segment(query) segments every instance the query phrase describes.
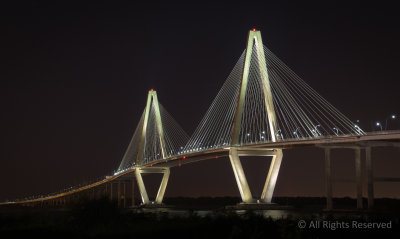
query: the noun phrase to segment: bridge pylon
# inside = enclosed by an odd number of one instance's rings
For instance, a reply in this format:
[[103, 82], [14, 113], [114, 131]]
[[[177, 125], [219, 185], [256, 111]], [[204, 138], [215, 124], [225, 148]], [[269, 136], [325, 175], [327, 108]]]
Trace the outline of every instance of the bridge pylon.
[[273, 193], [276, 183], [283, 155], [282, 149], [267, 149], [257, 150], [249, 148], [244, 151], [241, 150], [240, 139], [240, 135], [247, 90], [250, 72], [250, 68], [253, 51], [253, 47], [255, 46], [257, 57], [257, 63], [260, 76], [267, 116], [268, 120], [269, 130], [272, 142], [276, 142], [279, 138], [279, 134], [277, 134], [277, 123], [270, 83], [267, 66], [265, 58], [263, 45], [260, 31], [254, 29], [249, 31], [241, 79], [239, 92], [237, 100], [232, 132], [231, 143], [231, 147], [229, 153], [230, 160], [241, 196], [244, 203], [251, 203], [256, 201], [253, 197], [249, 188], [245, 174], [241, 164], [239, 156], [272, 156], [270, 167], [261, 197], [261, 201], [265, 203], [271, 203]]
[[[142, 204], [161, 204], [164, 196], [170, 173], [170, 169], [167, 167], [143, 167], [142, 165], [145, 153], [146, 141], [146, 136], [147, 134], [151, 111], [155, 119], [155, 123], [157, 130], [151, 133], [156, 134], [157, 141], [159, 142], [159, 146], [161, 153], [162, 158], [165, 158], [166, 154], [164, 133], [163, 126], [157, 94], [152, 88], [148, 93], [147, 102], [146, 107], [144, 113], [144, 118], [140, 134], [136, 158], [135, 177], [137, 181], [140, 194], [141, 194]], [[143, 181], [142, 175], [147, 173], [163, 173], [163, 177], [154, 203], [150, 201]]]

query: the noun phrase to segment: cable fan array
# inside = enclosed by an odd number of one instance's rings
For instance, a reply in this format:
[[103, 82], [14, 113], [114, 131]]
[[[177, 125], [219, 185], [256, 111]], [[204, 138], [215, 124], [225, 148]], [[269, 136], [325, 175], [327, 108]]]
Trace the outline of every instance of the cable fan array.
[[278, 123], [278, 132], [276, 133], [280, 140], [291, 139], [300, 139], [315, 138], [333, 135], [364, 135], [365, 133], [359, 126], [350, 120], [331, 104], [320, 95], [278, 58], [264, 45], [264, 53], [267, 59], [260, 59], [260, 62], [266, 62], [270, 81], [273, 100]]
[[232, 129], [240, 83], [243, 67], [245, 52], [243, 52], [227, 79], [208, 110], [182, 152], [180, 153], [189, 153], [195, 151], [202, 151], [230, 145]]
[[[277, 141], [310, 139], [336, 135], [364, 135], [364, 131], [357, 125], [352, 122], [321, 96], [272, 53], [267, 47], [263, 47], [265, 59], [259, 58], [257, 52], [258, 45], [254, 44], [250, 61], [248, 82], [244, 102], [242, 118], [239, 134], [239, 145], [247, 145], [265, 143], [272, 140], [271, 135], [273, 131]], [[163, 133], [163, 139], [164, 149], [161, 145], [155, 110], [154, 101], [152, 103], [147, 123], [146, 134], [141, 145], [140, 140], [144, 124], [145, 112], [143, 114], [121, 163], [118, 170], [123, 170], [135, 165], [138, 158], [139, 147], [143, 147], [143, 156], [138, 164], [146, 164], [159, 159], [165, 159], [172, 156], [221, 148], [231, 146], [233, 127], [241, 84], [246, 51], [244, 51], [231, 72], [197, 128], [190, 139], [169, 113], [159, 104]], [[269, 81], [276, 120], [276, 129], [271, 131], [266, 104], [265, 87]]]
[[[296, 140], [323, 137], [330, 135], [364, 135], [364, 131], [341, 113], [314, 90], [273, 54], [268, 48], [264, 46], [265, 59], [259, 59], [257, 53], [257, 45], [255, 44], [252, 49], [248, 81], [239, 136], [239, 145], [245, 145], [261, 143], [271, 141], [271, 130], [269, 125], [263, 85], [267, 83], [262, 76], [263, 64], [267, 65], [267, 71], [263, 75], [269, 78], [277, 126], [275, 134], [277, 140]], [[244, 57], [243, 53], [194, 133], [181, 153], [188, 153], [230, 146], [231, 144], [232, 131], [242, 76]]]
[[[144, 138], [141, 144], [140, 140], [144, 124], [145, 112], [143, 112], [142, 116], [119, 167], [118, 172], [129, 168], [137, 164], [140, 165], [152, 162], [153, 161], [177, 155], [179, 150], [183, 149], [189, 137], [170, 114], [165, 109], [160, 103], [159, 105], [161, 122], [162, 124], [162, 136], [161, 138], [157, 125], [155, 101], [152, 101], [150, 109]], [[143, 156], [138, 159], [139, 150], [140, 146], [143, 150]], [[162, 138], [163, 147], [162, 149], [160, 139]], [[139, 162], [135, 161], [139, 160]]]
[[117, 172], [122, 171], [129, 168], [130, 167], [136, 165], [136, 162], [140, 145], [140, 140], [142, 132], [142, 130], [144, 122], [145, 115], [145, 111], [144, 111], [136, 128], [131, 140], [119, 166]]

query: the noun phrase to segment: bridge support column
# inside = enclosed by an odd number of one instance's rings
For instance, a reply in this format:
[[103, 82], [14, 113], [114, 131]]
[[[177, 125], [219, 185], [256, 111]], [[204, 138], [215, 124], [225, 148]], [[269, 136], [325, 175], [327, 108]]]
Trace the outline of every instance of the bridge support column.
[[135, 205], [134, 191], [135, 185], [135, 183], [133, 177], [131, 181], [132, 185], [131, 199], [132, 201], [131, 202], [131, 206], [134, 207]]
[[121, 205], [121, 185], [120, 181], [118, 181], [117, 196], [117, 204], [119, 208]]
[[124, 180], [123, 185], [123, 208], [126, 208], [126, 183]]
[[355, 179], [356, 185], [357, 205], [357, 209], [363, 209], [362, 169], [361, 164], [361, 152], [365, 147], [366, 161], [367, 186], [368, 202], [368, 209], [372, 208], [374, 204], [374, 191], [373, 184], [377, 179], [373, 178], [372, 164], [371, 153], [371, 146], [360, 145], [352, 146], [340, 145], [321, 145], [320, 147], [325, 148], [325, 172], [327, 200], [327, 210], [332, 210], [332, 187], [331, 170], [331, 166], [330, 149], [343, 149], [347, 148], [349, 149], [353, 149], [355, 153]]
[[373, 208], [374, 204], [374, 188], [372, 164], [371, 151], [371, 147], [366, 147], [365, 150], [366, 156], [366, 160], [367, 178], [367, 185], [368, 203], [368, 209], [369, 209]]
[[270, 167], [261, 197], [261, 200], [266, 203], [271, 203], [274, 190], [279, 172], [281, 163], [282, 162], [283, 154], [282, 149], [277, 149], [276, 148], [275, 153], [272, 158]]
[[170, 169], [166, 167], [161, 168], [157, 167], [148, 167], [146, 168], [140, 168], [142, 169], [137, 168], [135, 171], [135, 174], [142, 199], [142, 203], [145, 204], [149, 204], [151, 203], [148, 197], [143, 180], [141, 173], [163, 173], [163, 177], [156, 197], [155, 202], [157, 204], [161, 204], [164, 196], [169, 177], [170, 173]]
[[331, 169], [331, 163], [330, 148], [326, 148], [324, 149], [325, 153], [325, 172], [326, 190], [326, 210], [331, 210], [333, 209], [332, 196], [332, 188]]
[[240, 160], [238, 153], [236, 148], [231, 148], [229, 152], [229, 156], [235, 177], [239, 190], [242, 200], [245, 203], [249, 203], [254, 202], [245, 174], [242, 166]]
[[110, 182], [110, 201], [114, 200], [113, 199], [113, 186], [112, 188], [113, 184], [114, 183]]
[[362, 193], [362, 187], [361, 168], [361, 150], [360, 148], [356, 148], [355, 151], [355, 162], [356, 178], [357, 196], [357, 209], [361, 209], [363, 208]]

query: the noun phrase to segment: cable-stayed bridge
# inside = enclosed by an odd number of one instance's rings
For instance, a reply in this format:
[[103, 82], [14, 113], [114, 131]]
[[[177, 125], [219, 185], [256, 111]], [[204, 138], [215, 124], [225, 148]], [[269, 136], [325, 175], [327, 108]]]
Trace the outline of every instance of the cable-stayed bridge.
[[[387, 131], [367, 133], [328, 102], [263, 45], [260, 31], [254, 29], [249, 32], [246, 48], [240, 57], [203, 118], [192, 135], [188, 136], [176, 121], [159, 102], [156, 91], [152, 89], [148, 92], [147, 102], [128, 147], [115, 174], [87, 185], [70, 188], [55, 194], [5, 203], [10, 204], [17, 203], [29, 205], [62, 205], [75, 201], [81, 194], [98, 195], [109, 195], [112, 200], [115, 195], [114, 183], [118, 183], [116, 197], [119, 203], [127, 204], [126, 182], [129, 181], [132, 187], [137, 183], [143, 204], [161, 204], [168, 183], [170, 168], [203, 160], [229, 157], [243, 203], [271, 203], [285, 148], [313, 146], [325, 148], [325, 165], [327, 208], [332, 210], [331, 163], [330, 151], [335, 148], [350, 148], [355, 150], [357, 197], [357, 207], [362, 209], [361, 150], [365, 149], [367, 172], [368, 206], [373, 207], [373, 183], [378, 180], [373, 177], [372, 170], [371, 147], [388, 146], [400, 147], [400, 131]], [[260, 199], [255, 199], [251, 192], [240, 160], [241, 156], [266, 156], [273, 157]], [[162, 173], [163, 177], [155, 201], [150, 201], [141, 175], [148, 173]], [[385, 181], [398, 181], [398, 179], [386, 178]], [[134, 205], [133, 187], [131, 202]]]

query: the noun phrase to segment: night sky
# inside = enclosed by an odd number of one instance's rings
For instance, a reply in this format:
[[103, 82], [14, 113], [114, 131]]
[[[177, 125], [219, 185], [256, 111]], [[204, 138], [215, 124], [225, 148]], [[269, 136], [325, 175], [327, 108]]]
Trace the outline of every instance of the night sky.
[[[359, 124], [365, 131], [380, 130], [372, 124], [378, 120], [382, 122], [391, 114], [400, 112], [399, 76], [400, 72], [400, 19], [397, 7], [376, 1], [372, 4], [362, 1], [353, 4], [328, 1], [289, 4], [279, 1], [245, 2], [224, 4], [220, 3], [157, 3], [145, 5], [122, 1], [97, 1], [75, 4], [70, 1], [57, 1], [45, 3], [36, 1], [17, 1], [12, 5], [1, 5], [0, 12], [1, 35], [0, 40], [0, 105], [1, 109], [0, 126], [0, 201], [51, 192], [91, 179], [107, 175], [117, 168], [144, 109], [147, 92], [151, 87], [157, 90], [159, 100], [189, 135], [193, 132], [245, 48], [248, 29], [255, 27], [261, 31], [264, 44], [312, 87], [353, 121], [360, 120]], [[221, 158], [172, 169], [166, 196], [239, 196], [229, 159]], [[285, 151], [275, 196], [322, 196], [324, 192], [323, 150], [314, 148]], [[372, 150], [376, 176], [400, 177], [399, 149], [382, 148]], [[242, 162], [254, 195], [259, 197], [266, 175], [270, 158], [244, 158]], [[353, 178], [355, 170], [352, 150], [342, 150], [333, 152], [333, 176], [339, 178]], [[399, 183], [376, 184], [375, 190], [378, 197], [400, 197]], [[355, 196], [355, 184], [338, 183], [333, 186], [334, 196]], [[389, 122], [388, 129], [400, 129], [398, 120]], [[157, 177], [147, 179], [149, 185], [155, 184]]]

